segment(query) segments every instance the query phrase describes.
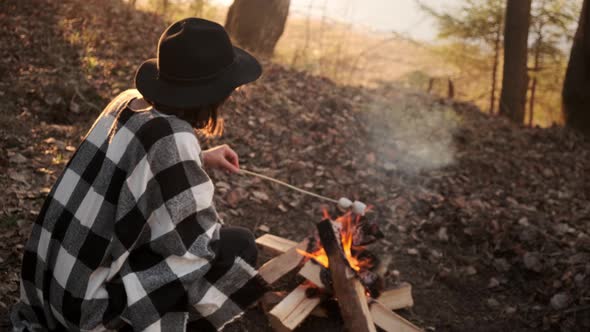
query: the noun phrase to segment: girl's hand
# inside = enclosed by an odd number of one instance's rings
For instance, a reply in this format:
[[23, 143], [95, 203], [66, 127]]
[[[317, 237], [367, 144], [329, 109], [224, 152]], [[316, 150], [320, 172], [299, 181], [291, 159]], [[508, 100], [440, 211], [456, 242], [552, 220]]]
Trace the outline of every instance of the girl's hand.
[[216, 168], [222, 170], [224, 170], [229, 173], [239, 173], [240, 170], [239, 165], [239, 158], [235, 151], [231, 149], [228, 145], [224, 144], [210, 149], [203, 152], [203, 157], [204, 167], [209, 168]]

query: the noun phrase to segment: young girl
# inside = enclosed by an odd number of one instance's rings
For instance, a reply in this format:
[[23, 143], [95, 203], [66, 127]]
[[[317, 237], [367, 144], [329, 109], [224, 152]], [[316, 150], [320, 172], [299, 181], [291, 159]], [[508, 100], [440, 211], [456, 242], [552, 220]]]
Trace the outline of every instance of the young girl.
[[101, 114], [75, 153], [51, 191], [33, 227], [31, 236], [25, 247], [21, 279], [21, 300], [13, 309], [11, 317], [15, 331], [108, 330], [162, 331], [217, 330], [238, 316], [264, 292], [266, 286], [254, 268], [257, 252], [252, 234], [244, 228], [221, 228], [212, 202], [214, 187], [203, 168], [216, 168], [239, 173], [238, 155], [226, 145], [202, 152], [194, 132], [196, 128], [207, 134], [219, 134], [223, 128], [218, 116], [218, 108], [238, 86], [255, 80], [261, 75], [261, 67], [253, 56], [232, 45], [223, 27], [213, 22], [195, 18], [188, 18], [172, 24], [159, 39], [157, 58], [148, 60], [139, 67], [135, 81], [137, 90], [129, 90], [116, 97]]

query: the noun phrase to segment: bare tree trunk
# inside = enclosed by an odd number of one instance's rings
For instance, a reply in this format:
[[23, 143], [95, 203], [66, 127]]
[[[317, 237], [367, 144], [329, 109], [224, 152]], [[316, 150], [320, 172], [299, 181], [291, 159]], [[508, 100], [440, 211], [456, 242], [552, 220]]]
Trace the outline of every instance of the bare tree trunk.
[[167, 14], [169, 6], [169, 0], [162, 0], [162, 12], [164, 15]]
[[322, 13], [318, 38], [318, 49], [320, 56], [318, 60], [318, 73], [319, 75], [323, 75], [323, 71], [324, 63], [325, 63], [323, 50], [324, 50], [324, 45], [323, 41], [325, 25], [326, 24], [327, 12], [327, 0], [324, 0], [322, 6]]
[[453, 81], [449, 78], [448, 77], [447, 86], [448, 84], [447, 94], [447, 98], [449, 99], [453, 99], [455, 95], [455, 89]]
[[430, 93], [432, 92], [434, 85], [434, 83], [435, 79], [431, 77], [429, 80], [427, 91], [427, 93], [431, 94]]
[[542, 36], [541, 31], [539, 31], [536, 43], [535, 50], [534, 58], [533, 77], [531, 86], [531, 90], [529, 102], [529, 126], [533, 127], [534, 121], [534, 111], [535, 101], [537, 82], [537, 76], [540, 70], [541, 66], [540, 62], [541, 60], [541, 50]]
[[291, 67], [295, 67], [301, 55], [304, 59], [304, 65], [307, 58], [307, 52], [309, 45], [309, 41], [311, 33], [311, 14], [313, 7], [313, 1], [310, 1], [307, 10], [306, 22], [305, 35], [304, 44], [302, 48], [297, 48], [293, 53], [293, 57], [291, 63]]
[[503, 25], [499, 24], [497, 29], [495, 38], [494, 43], [495, 43], [494, 48], [494, 58], [492, 72], [491, 94], [490, 99], [490, 111], [489, 109], [490, 114], [494, 114], [495, 110], [495, 104], [497, 84], [497, 74], [499, 63], [500, 52], [501, 32], [502, 26]]
[[531, 85], [531, 93], [529, 103], [529, 118], [528, 125], [533, 128], [534, 122], [534, 107], [536, 90], [537, 80], [538, 79], [534, 78]]
[[238, 45], [262, 56], [271, 56], [281, 35], [283, 34], [289, 10], [290, 0], [234, 0], [228, 11], [225, 27], [228, 32]]
[[590, 25], [588, 21], [590, 13], [590, 7], [588, 0], [584, 0], [577, 31], [574, 40], [564, 82], [563, 95], [563, 110], [567, 126], [581, 131], [590, 136]]
[[204, 14], [205, 4], [205, 0], [193, 0], [190, 7], [193, 14], [198, 17], [202, 17]]
[[530, 21], [531, 0], [507, 0], [505, 23], [504, 48], [504, 65], [502, 87], [500, 101], [500, 114], [506, 116], [514, 122], [521, 124], [524, 122], [526, 99], [526, 95], [528, 88], [527, 68], [528, 36]]

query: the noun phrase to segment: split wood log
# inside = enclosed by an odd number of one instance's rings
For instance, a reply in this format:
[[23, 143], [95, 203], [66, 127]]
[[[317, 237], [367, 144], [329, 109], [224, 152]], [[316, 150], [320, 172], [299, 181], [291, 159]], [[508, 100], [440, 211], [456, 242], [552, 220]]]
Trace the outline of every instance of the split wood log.
[[261, 308], [266, 315], [280, 302], [288, 295], [288, 293], [284, 291], [268, 291], [260, 298], [259, 303]]
[[[391, 310], [395, 310], [412, 307], [414, 303], [412, 295], [412, 286], [408, 283], [402, 283], [399, 287], [383, 291], [377, 299], [381, 303]], [[306, 262], [300, 270], [298, 274], [314, 284], [320, 288], [325, 288], [320, 276], [322, 269], [320, 265], [313, 263], [311, 260]]]
[[383, 304], [378, 301], [373, 300], [370, 305], [370, 312], [373, 320], [375, 324], [387, 332], [421, 332], [422, 330], [416, 326], [399, 315], [392, 311]]
[[[297, 246], [296, 242], [277, 236], [269, 234], [266, 234], [256, 239], [256, 243], [264, 250], [271, 254], [279, 255]], [[321, 267], [310, 260], [308, 260], [303, 266], [299, 272], [300, 275], [313, 283], [317, 286], [321, 288], [325, 287], [320, 277]], [[303, 250], [308, 249], [297, 247]]]
[[311, 282], [320, 288], [326, 288], [321, 279], [321, 273], [322, 267], [315, 263], [310, 260], [303, 265], [298, 274]]
[[316, 225], [320, 239], [328, 257], [334, 293], [337, 299], [344, 323], [349, 332], [372, 332], [376, 331], [369, 309], [364, 287], [356, 277], [355, 273], [351, 269], [347, 261], [341, 248], [340, 239], [336, 236], [332, 223], [329, 219], [324, 219]]
[[[260, 304], [264, 313], [268, 316], [270, 311], [288, 295], [286, 292], [275, 292], [269, 291], [264, 294], [260, 300]], [[326, 309], [320, 305], [317, 305], [312, 311], [310, 315], [325, 318], [329, 317]]]
[[320, 297], [310, 298], [307, 296], [306, 291], [308, 287], [302, 284], [296, 288], [272, 309], [269, 313], [269, 320], [275, 331], [292, 331], [304, 321], [319, 304], [321, 300]]
[[414, 305], [412, 294], [412, 286], [408, 283], [401, 283], [400, 287], [383, 291], [377, 299], [378, 301], [390, 310], [395, 310], [410, 307]]
[[278, 256], [270, 260], [260, 267], [258, 271], [261, 277], [270, 285], [275, 282], [283, 276], [299, 266], [303, 260], [303, 256], [296, 251], [297, 249], [304, 250], [308, 247], [308, 241], [306, 238], [305, 240]]
[[[413, 306], [413, 299], [411, 293], [411, 285], [407, 283], [403, 283], [400, 287], [382, 292], [377, 301], [388, 309], [391, 310], [396, 310], [411, 307]], [[313, 310], [312, 315], [322, 317], [327, 317], [328, 315], [326, 311], [322, 306], [318, 306]], [[299, 273], [313, 283], [316, 283], [307, 277], [308, 274], [313, 279], [317, 277], [314, 277], [313, 267], [320, 268], [317, 264], [311, 264], [313, 269], [308, 269], [309, 273]], [[301, 270], [303, 271], [310, 262], [307, 262]], [[369, 302], [374, 300], [369, 298]], [[317, 286], [321, 288], [323, 286]]]
[[[369, 300], [370, 304], [369, 307], [373, 315], [373, 319], [378, 326], [383, 325], [385, 330], [392, 324], [397, 324], [408, 325], [403, 321], [400, 322], [399, 316], [387, 313], [377, 306], [382, 306], [389, 310], [395, 310], [410, 307], [414, 304], [411, 297], [411, 284], [404, 283], [398, 288], [386, 291], [376, 300]], [[287, 293], [281, 294], [274, 292], [268, 292], [263, 297], [263, 307], [265, 307], [264, 311], [268, 313], [269, 311], [286, 297]], [[324, 307], [318, 306], [312, 310], [311, 315], [321, 317], [328, 317], [328, 314]], [[312, 263], [311, 266], [319, 267], [318, 265]], [[386, 323], [392, 321], [395, 323]], [[376, 319], [375, 315], [379, 315]]]
[[269, 234], [266, 234], [261, 236], [256, 239], [256, 243], [261, 246], [264, 251], [271, 255], [279, 255], [296, 246], [297, 242], [281, 237]]

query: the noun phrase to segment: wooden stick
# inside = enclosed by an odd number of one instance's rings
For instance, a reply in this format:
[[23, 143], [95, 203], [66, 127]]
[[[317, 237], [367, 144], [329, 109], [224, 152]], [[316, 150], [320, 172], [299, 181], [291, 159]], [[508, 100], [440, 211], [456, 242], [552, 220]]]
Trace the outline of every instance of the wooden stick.
[[398, 288], [387, 290], [381, 293], [377, 300], [386, 307], [390, 310], [395, 310], [410, 307], [414, 304], [412, 296], [412, 286], [408, 283], [403, 283]]
[[260, 267], [258, 271], [260, 275], [269, 285], [275, 282], [283, 276], [291, 271], [300, 265], [304, 257], [295, 250], [297, 249], [306, 250], [309, 241], [306, 238], [305, 240], [288, 250], [284, 253], [270, 260]]
[[[281, 237], [269, 234], [266, 234], [256, 239], [256, 243], [260, 246], [267, 252], [272, 255], [279, 255], [296, 246], [298, 243]], [[306, 248], [302, 249], [305, 250]]]
[[330, 271], [333, 284], [334, 293], [338, 301], [340, 310], [346, 329], [350, 332], [372, 332], [376, 331], [368, 305], [364, 287], [352, 272], [347, 262], [341, 249], [340, 240], [336, 235], [333, 228], [332, 223], [329, 219], [325, 219], [316, 225], [321, 241], [329, 259]]
[[318, 306], [321, 301], [319, 297], [312, 298], [308, 298], [306, 294], [306, 290], [308, 287], [304, 285], [300, 285], [288, 295], [269, 312], [269, 320], [275, 331], [292, 331], [304, 320], [309, 316], [314, 309]]
[[338, 204], [338, 200], [334, 199], [318, 194], [299, 188], [287, 183], [271, 177], [258, 173], [247, 170], [242, 167], [240, 170], [240, 173], [257, 177], [261, 178], [265, 180], [270, 181], [307, 195], [311, 196], [327, 201]]
[[413, 324], [397, 314], [392, 311], [384, 305], [378, 301], [373, 300], [370, 305], [370, 313], [375, 324], [387, 332], [418, 332], [423, 331]]

